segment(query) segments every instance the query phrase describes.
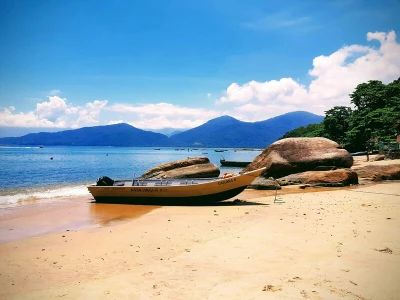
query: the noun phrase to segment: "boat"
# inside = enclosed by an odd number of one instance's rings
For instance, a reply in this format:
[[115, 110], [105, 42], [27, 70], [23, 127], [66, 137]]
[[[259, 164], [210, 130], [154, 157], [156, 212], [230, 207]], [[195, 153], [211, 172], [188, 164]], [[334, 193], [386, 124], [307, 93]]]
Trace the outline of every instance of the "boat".
[[214, 149], [215, 152], [224, 152], [228, 150], [220, 149]]
[[244, 167], [248, 166], [251, 162], [243, 161], [229, 161], [224, 159], [220, 159], [220, 163], [222, 166], [237, 167]]
[[211, 203], [225, 200], [234, 197], [239, 194], [259, 175], [263, 172], [265, 168], [254, 170], [236, 175], [226, 173], [223, 177], [211, 178], [195, 178], [173, 179], [149, 179], [143, 180], [136, 178], [132, 180], [113, 180], [108, 177], [102, 177], [94, 184], [87, 187], [96, 202], [115, 203], [147, 204], [160, 205], [172, 205], [177, 204], [190, 205]]
[[367, 155], [367, 151], [364, 151], [360, 152], [350, 153], [351, 156], [362, 156]]

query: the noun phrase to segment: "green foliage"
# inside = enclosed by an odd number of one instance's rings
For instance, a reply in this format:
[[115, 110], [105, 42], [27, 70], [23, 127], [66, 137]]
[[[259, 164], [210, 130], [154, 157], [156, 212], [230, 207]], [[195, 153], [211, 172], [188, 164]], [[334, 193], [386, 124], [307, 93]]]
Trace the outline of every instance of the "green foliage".
[[324, 129], [326, 133], [328, 138], [337, 142], [340, 144], [344, 144], [345, 140], [346, 134], [349, 128], [349, 118], [352, 112], [351, 108], [342, 106], [337, 106], [325, 112], [326, 116], [323, 122]]
[[348, 148], [357, 150], [366, 149], [369, 143], [377, 141], [391, 141], [395, 140], [396, 136], [399, 132], [400, 108], [400, 80], [398, 79], [386, 85], [379, 81], [370, 81], [366, 83], [359, 84], [353, 93], [350, 94], [351, 102], [356, 108], [349, 117], [349, 129], [346, 133], [346, 143]]
[[378, 141], [395, 141], [397, 134], [400, 134], [400, 78], [386, 85], [380, 81], [372, 80], [367, 83], [363, 83], [359, 84], [350, 96], [350, 103], [355, 106], [353, 111], [350, 107], [341, 106], [337, 106], [325, 112], [326, 116], [321, 124], [313, 124], [306, 127], [300, 127], [286, 133], [282, 138], [291, 137], [311, 137], [320, 136], [329, 138], [345, 146], [350, 151], [358, 151], [365, 150], [370, 143]]
[[310, 124], [306, 127], [302, 126], [288, 132], [279, 139], [287, 138], [296, 137], [314, 137], [321, 136], [325, 138], [326, 134], [324, 130], [324, 126], [322, 122], [318, 124]]

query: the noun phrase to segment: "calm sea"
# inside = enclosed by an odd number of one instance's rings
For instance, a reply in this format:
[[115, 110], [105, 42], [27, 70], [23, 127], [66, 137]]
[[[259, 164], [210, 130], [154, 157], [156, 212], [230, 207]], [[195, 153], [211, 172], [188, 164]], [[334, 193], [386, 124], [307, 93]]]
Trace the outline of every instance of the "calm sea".
[[261, 151], [224, 148], [225, 152], [215, 152], [214, 149], [195, 148], [162, 148], [158, 150], [154, 148], [132, 147], [81, 147], [47, 146], [42, 148], [36, 147], [0, 147], [0, 206], [12, 204], [27, 200], [38, 199], [48, 199], [65, 196], [82, 196], [89, 195], [86, 186], [95, 182], [99, 176], [108, 176], [114, 179], [131, 179], [134, 175], [139, 176], [149, 169], [161, 164], [190, 157], [205, 156], [213, 163], [220, 167], [221, 173], [228, 172], [238, 173], [242, 168], [228, 168], [220, 166], [219, 160], [223, 157], [227, 160], [252, 161]]

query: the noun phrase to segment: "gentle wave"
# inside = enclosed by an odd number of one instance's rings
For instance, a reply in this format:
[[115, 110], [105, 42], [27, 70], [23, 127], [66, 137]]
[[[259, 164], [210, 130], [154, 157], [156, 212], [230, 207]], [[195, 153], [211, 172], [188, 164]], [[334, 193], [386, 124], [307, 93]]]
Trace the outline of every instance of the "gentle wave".
[[9, 194], [0, 195], [0, 207], [5, 205], [20, 204], [25, 204], [34, 202], [41, 199], [49, 199], [61, 197], [82, 196], [86, 196], [90, 195], [85, 185], [79, 185], [77, 186], [70, 186], [47, 188], [41, 188], [25, 190], [21, 190], [15, 191]]

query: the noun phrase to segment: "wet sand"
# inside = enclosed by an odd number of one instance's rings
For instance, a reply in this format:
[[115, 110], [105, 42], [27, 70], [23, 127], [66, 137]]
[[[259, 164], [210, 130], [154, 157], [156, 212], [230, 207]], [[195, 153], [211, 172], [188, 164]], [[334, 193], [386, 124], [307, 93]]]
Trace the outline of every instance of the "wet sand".
[[63, 199], [51, 205], [33, 206], [16, 214], [5, 214], [0, 223], [1, 237], [6, 240], [0, 246], [0, 299], [222, 299], [397, 299], [400, 294], [400, 182], [392, 182], [345, 189], [320, 188], [301, 190], [296, 187], [288, 187], [278, 192], [275, 203], [275, 191], [262, 191], [246, 190], [236, 197], [242, 201], [229, 201], [217, 205], [188, 207], [180, 206], [151, 207], [128, 205], [92, 204], [90, 198]]
[[160, 206], [142, 206], [103, 204], [94, 203], [91, 196], [86, 197], [81, 197], [57, 198], [52, 201], [47, 200], [37, 201], [19, 206], [2, 209], [0, 213], [0, 244], [7, 242], [24, 238], [59, 232], [69, 231], [92, 228], [96, 228], [101, 226], [110, 225], [116, 222], [136, 218], [141, 216]]

